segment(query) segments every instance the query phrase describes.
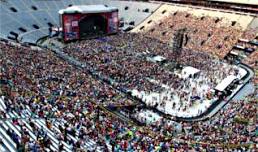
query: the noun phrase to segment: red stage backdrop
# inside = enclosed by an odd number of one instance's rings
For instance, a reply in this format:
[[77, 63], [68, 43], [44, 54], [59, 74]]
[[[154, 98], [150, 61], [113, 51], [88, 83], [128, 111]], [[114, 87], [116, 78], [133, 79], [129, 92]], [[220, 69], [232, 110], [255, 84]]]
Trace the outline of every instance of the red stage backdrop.
[[[87, 31], [87, 32], [84, 33], [87, 34], [88, 33], [90, 28], [93, 28], [98, 27], [98, 31], [100, 25], [105, 30], [101, 29], [105, 32], [102, 34], [113, 34], [118, 32], [119, 21], [118, 20], [118, 9], [113, 7], [107, 7], [103, 5], [84, 5], [82, 6], [73, 6], [59, 11], [60, 17], [60, 22], [62, 26], [63, 31], [63, 35], [64, 41], [69, 41], [74, 40], [81, 39], [85, 38], [81, 35], [85, 34], [82, 32]], [[84, 21], [85, 23], [86, 24], [82, 24], [83, 20], [88, 17], [92, 17], [90, 18], [92, 19]], [[99, 18], [95, 20], [94, 21], [94, 17]], [[99, 25], [94, 25], [94, 23], [98, 24]], [[88, 32], [87, 29], [88, 28]]]

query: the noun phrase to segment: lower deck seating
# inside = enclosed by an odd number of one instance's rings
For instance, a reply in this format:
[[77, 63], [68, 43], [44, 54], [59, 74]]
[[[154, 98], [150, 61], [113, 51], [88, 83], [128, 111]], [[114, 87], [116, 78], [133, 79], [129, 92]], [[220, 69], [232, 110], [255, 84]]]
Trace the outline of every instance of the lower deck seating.
[[[1, 148], [7, 151], [15, 152], [15, 149], [23, 148], [22, 145], [18, 145], [24, 140], [29, 140], [29, 142], [35, 144], [40, 141], [42, 137], [45, 142], [46, 146], [44, 150], [48, 151], [52, 150], [53, 151], [60, 151], [60, 144], [64, 151], [71, 152], [74, 150], [73, 144], [79, 141], [78, 135], [80, 131], [76, 130], [74, 135], [68, 134], [64, 135], [62, 130], [61, 132], [59, 128], [66, 129], [65, 125], [68, 122], [64, 119], [59, 119], [45, 120], [41, 118], [31, 118], [31, 115], [28, 111], [27, 113], [23, 112], [22, 114], [18, 114], [14, 111], [8, 111], [6, 117], [7, 115], [7, 120], [0, 121], [0, 135], [4, 137], [2, 141], [6, 147], [0, 147]], [[97, 147], [95, 142], [88, 138], [85, 143], [84, 149], [93, 150], [97, 149], [97, 151], [101, 151], [99, 146]], [[3, 104], [4, 102], [2, 97], [1, 100], [0, 109], [4, 109], [5, 106]], [[63, 140], [59, 140], [61, 136], [65, 136]], [[30, 111], [29, 109], [23, 110]], [[20, 117], [22, 119], [16, 119]]]

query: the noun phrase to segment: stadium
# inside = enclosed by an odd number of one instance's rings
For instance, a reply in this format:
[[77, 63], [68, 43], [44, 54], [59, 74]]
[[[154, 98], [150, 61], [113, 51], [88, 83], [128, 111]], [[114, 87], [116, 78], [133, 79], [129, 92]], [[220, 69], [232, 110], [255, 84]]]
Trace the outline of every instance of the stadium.
[[258, 0], [252, 0], [145, 0], [32, 0], [0, 0], [0, 152], [89, 152], [121, 152], [125, 151], [132, 152], [193, 152], [197, 151], [220, 152], [228, 151], [237, 152], [256, 152], [258, 144], [257, 133], [258, 73]]

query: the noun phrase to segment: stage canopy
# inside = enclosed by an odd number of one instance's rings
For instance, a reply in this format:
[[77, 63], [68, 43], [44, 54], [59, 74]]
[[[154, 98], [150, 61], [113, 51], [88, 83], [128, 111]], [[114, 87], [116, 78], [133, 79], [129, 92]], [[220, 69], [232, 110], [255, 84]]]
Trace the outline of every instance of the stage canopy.
[[118, 10], [116, 7], [111, 7], [103, 5], [73, 5], [75, 6], [67, 7], [69, 8], [59, 10], [58, 14], [64, 14], [68, 13], [66, 14], [75, 13], [95, 13], [112, 12]]

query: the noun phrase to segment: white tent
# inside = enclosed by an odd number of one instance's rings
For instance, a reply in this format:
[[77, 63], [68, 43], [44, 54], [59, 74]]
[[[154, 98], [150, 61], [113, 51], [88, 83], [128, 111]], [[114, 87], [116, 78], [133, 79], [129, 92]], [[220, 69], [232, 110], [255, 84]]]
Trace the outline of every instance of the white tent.
[[166, 60], [166, 58], [162, 56], [156, 55], [158, 56], [151, 57], [147, 57], [147, 60], [153, 62], [161, 62]]
[[182, 69], [182, 73], [181, 77], [184, 78], [184, 79], [194, 75], [200, 72], [200, 70], [190, 66], [187, 66]]
[[215, 88], [216, 89], [214, 90], [223, 91], [236, 79], [236, 76], [232, 75], [230, 75], [228, 76], [219, 83]]

